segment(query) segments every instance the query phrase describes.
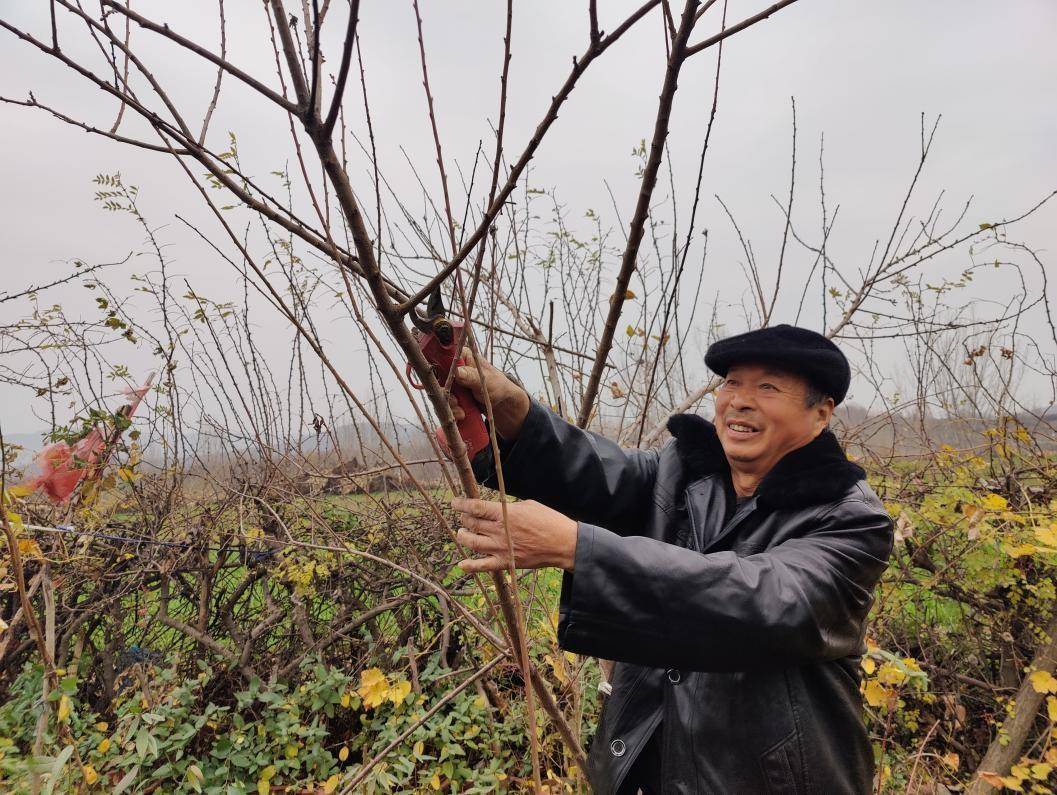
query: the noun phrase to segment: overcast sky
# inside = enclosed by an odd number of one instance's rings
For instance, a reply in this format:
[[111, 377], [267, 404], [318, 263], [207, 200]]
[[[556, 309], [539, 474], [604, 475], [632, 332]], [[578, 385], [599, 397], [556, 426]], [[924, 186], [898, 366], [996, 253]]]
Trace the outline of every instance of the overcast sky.
[[[848, 268], [867, 262], [875, 239], [887, 236], [918, 158], [920, 114], [943, 116], [916, 210], [930, 206], [942, 189], [951, 219], [971, 196], [976, 197], [966, 222], [978, 223], [1016, 216], [1057, 187], [1057, 4], [1051, 0], [890, 0], [886, 2], [803, 0], [730, 40], [724, 51], [718, 118], [704, 180], [703, 226], [715, 231], [705, 285], [739, 301], [742, 255], [714, 193], [735, 213], [765, 269], [773, 267], [783, 221], [770, 196], [788, 194], [792, 96], [798, 115], [800, 199], [794, 219], [817, 230], [818, 140], [824, 134], [827, 203], [841, 212], [829, 247]], [[66, 260], [111, 261], [143, 248], [143, 235], [128, 217], [105, 213], [92, 200], [94, 174], [117, 171], [141, 189], [141, 206], [166, 239], [175, 269], [200, 290], [221, 299], [234, 292], [233, 273], [173, 219], [180, 212], [220, 237], [173, 160], [85, 134], [35, 110], [0, 104], [3, 191], [0, 195], [1, 293], [60, 274]], [[661, 20], [655, 13], [589, 69], [533, 163], [532, 184], [556, 190], [575, 217], [595, 207], [617, 227], [607, 182], [623, 219], [630, 217], [637, 190], [631, 149], [650, 135], [664, 65]], [[496, 117], [504, 2], [425, 0], [422, 4], [433, 91], [446, 157], [467, 167]], [[403, 146], [426, 179], [435, 179], [410, 0], [363, 1], [360, 33], [382, 166], [398, 190], [418, 193], [399, 147]], [[586, 2], [516, 1], [506, 150], [519, 152], [586, 40]], [[111, 98], [0, 30], [0, 95], [24, 100], [28, 92], [68, 114], [108, 128], [117, 111]], [[284, 118], [229, 79], [210, 133], [219, 149], [229, 130], [237, 133], [247, 170], [262, 176], [290, 161], [291, 149]], [[677, 192], [691, 190], [716, 65], [713, 50], [690, 61], [680, 81], [670, 143]], [[133, 42], [190, 117], [200, 120], [214, 76], [147, 32], [135, 31]], [[260, 0], [226, 1], [230, 59], [276, 86], [275, 68]], [[214, 2], [139, 0], [136, 10], [218, 50]], [[1052, 204], [1014, 232], [1052, 266], [1057, 245], [1057, 204]], [[2, 387], [0, 422], [13, 432], [43, 428], [25, 391]], [[47, 4], [34, 0], [3, 0], [0, 16], [48, 38]], [[603, 30], [638, 2], [600, 3]], [[762, 9], [764, 3], [730, 0], [730, 22]], [[86, 54], [84, 34], [69, 27], [63, 47]], [[335, 0], [330, 25], [334, 38], [345, 23], [343, 3]], [[83, 301], [81, 289], [49, 292], [48, 301]], [[718, 3], [701, 24], [707, 34], [719, 28]], [[997, 283], [980, 288], [994, 296], [1010, 286]], [[130, 118], [122, 129], [137, 134], [144, 128]], [[26, 306], [2, 305], [8, 320]], [[953, 274], [969, 262], [943, 265]], [[367, 190], [365, 172], [352, 175]]]

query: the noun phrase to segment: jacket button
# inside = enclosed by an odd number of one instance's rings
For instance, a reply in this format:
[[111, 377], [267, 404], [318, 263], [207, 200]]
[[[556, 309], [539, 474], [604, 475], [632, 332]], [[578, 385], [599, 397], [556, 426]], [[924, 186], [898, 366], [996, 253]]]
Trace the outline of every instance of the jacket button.
[[677, 669], [668, 669], [666, 673], [667, 677], [670, 682], [674, 684], [678, 684], [681, 680], [681, 672]]
[[626, 751], [626, 747], [625, 742], [619, 739], [614, 739], [610, 745], [610, 749], [613, 756], [620, 757], [624, 755]]

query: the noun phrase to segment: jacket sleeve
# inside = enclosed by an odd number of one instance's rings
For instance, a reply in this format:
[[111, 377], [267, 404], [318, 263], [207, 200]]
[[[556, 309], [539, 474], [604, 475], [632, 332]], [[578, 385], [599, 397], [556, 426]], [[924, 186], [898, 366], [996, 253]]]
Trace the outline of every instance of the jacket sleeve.
[[834, 506], [817, 519], [817, 527], [807, 535], [789, 540], [761, 553], [740, 557], [730, 551], [703, 554], [644, 537], [620, 537], [600, 527], [580, 523], [574, 573], [564, 575], [560, 608], [559, 642], [568, 651], [653, 667], [672, 667], [702, 671], [736, 671], [789, 666], [862, 654], [863, 631], [874, 588], [885, 568], [892, 544], [892, 522], [883, 509], [859, 499], [848, 499]]
[[[649, 505], [656, 476], [659, 456], [657, 452], [626, 449], [600, 435], [585, 431], [567, 422], [534, 400], [516, 441], [499, 444], [505, 490], [517, 498], [537, 500], [575, 519], [606, 527], [623, 534], [642, 526]], [[493, 488], [499, 488], [493, 453], [490, 446], [473, 459], [473, 469], [480, 483]]]

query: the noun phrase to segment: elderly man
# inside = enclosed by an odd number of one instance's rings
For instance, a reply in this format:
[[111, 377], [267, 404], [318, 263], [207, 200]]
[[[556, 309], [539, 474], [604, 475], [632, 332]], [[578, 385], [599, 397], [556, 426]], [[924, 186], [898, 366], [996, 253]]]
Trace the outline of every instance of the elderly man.
[[[859, 689], [866, 616], [892, 546], [892, 522], [858, 466], [849, 462], [828, 426], [834, 408], [847, 394], [851, 371], [840, 349], [816, 332], [783, 325], [724, 339], [709, 347], [705, 363], [724, 379], [717, 392], [714, 423], [688, 413], [668, 420], [672, 440], [659, 451], [625, 450], [601, 436], [578, 429], [534, 401], [496, 369], [484, 365], [485, 381], [493, 403], [506, 490], [524, 500], [507, 507], [516, 566], [564, 568], [558, 637], [565, 650], [619, 661], [590, 752], [590, 780], [597, 793], [869, 793], [873, 774], [873, 756], [864, 723]], [[461, 563], [467, 572], [506, 568], [507, 546], [497, 502], [459, 499], [452, 503], [461, 516], [460, 542], [479, 556]], [[496, 484], [492, 454], [481, 453], [474, 466], [487, 485]], [[483, 397], [476, 368], [460, 368], [456, 380]]]

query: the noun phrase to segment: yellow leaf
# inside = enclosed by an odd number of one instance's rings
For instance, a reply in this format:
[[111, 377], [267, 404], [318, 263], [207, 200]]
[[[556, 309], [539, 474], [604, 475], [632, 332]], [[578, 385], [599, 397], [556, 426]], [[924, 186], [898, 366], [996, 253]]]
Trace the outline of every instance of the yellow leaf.
[[876, 663], [872, 658], [868, 657], [864, 657], [861, 662], [861, 666], [863, 670], [867, 675], [872, 675], [876, 667]]
[[871, 679], [866, 684], [864, 690], [864, 695], [867, 702], [872, 707], [879, 708], [887, 703], [891, 693], [875, 679]]
[[342, 694], [340, 702], [341, 707], [346, 708], [350, 707], [351, 698], [351, 694], [347, 691]]
[[35, 540], [31, 539], [21, 538], [18, 542], [19, 551], [22, 556], [27, 559], [33, 559], [38, 560], [43, 559], [43, 554], [39, 546]]
[[257, 783], [257, 789], [258, 795], [269, 795], [271, 788], [269, 780], [265, 778], [260, 778]]
[[59, 722], [64, 722], [69, 718], [71, 710], [71, 703], [69, 698], [66, 694], [60, 697], [57, 715]]
[[341, 762], [345, 762], [348, 758], [349, 754], [349, 750], [348, 746], [344, 746], [339, 750], [338, 757]]
[[878, 671], [877, 678], [881, 684], [890, 686], [902, 684], [906, 679], [906, 673], [893, 663], [885, 662]]
[[442, 785], [440, 777], [438, 773], [434, 773], [429, 783], [432, 789], [438, 791], [440, 790]]
[[628, 289], [625, 293], [625, 300], [632, 300], [636, 298], [636, 294], [632, 290]]
[[7, 493], [9, 497], [20, 498], [27, 496], [33, 492], [36, 489], [32, 486], [23, 483], [7, 487]]
[[488, 704], [487, 700], [484, 696], [479, 694], [475, 697], [474, 701], [474, 705], [479, 709], [484, 709]]
[[141, 476], [137, 473], [132, 469], [128, 467], [122, 467], [117, 470], [117, 476], [126, 483], [132, 483]]
[[954, 752], [949, 752], [941, 757], [942, 763], [952, 770], [957, 770], [960, 763], [960, 758], [958, 754]]
[[374, 708], [386, 701], [389, 693], [389, 683], [384, 673], [379, 668], [371, 668], [363, 671], [360, 676], [360, 686], [357, 691], [363, 700], [364, 707]]
[[1008, 501], [1003, 497], [999, 495], [991, 493], [986, 496], [982, 502], [985, 509], [996, 511], [1001, 511], [1008, 508]]
[[109, 750], [111, 743], [110, 738], [105, 738], [101, 740], [97, 747], [97, 751], [102, 754], [104, 754]]
[[1037, 780], [1045, 781], [1049, 776], [1053, 769], [1053, 765], [1046, 763], [1036, 763], [1031, 766], [1031, 777]]
[[340, 782], [340, 778], [338, 774], [334, 774], [325, 781], [323, 787], [324, 793], [327, 795], [331, 795], [337, 788]]
[[405, 679], [403, 682], [396, 683], [389, 688], [387, 695], [388, 699], [395, 705], [399, 705], [403, 703], [405, 699], [411, 690], [411, 683]]
[[1021, 781], [1030, 777], [1030, 770], [1026, 764], [1016, 764], [1011, 767], [1011, 776], [1019, 781]]
[[1033, 672], [1029, 677], [1033, 688], [1040, 693], [1057, 693], [1057, 679], [1048, 671], [1041, 670]]
[[1049, 748], [1044, 755], [1045, 760], [1053, 765], [1057, 766], [1057, 746], [1052, 746], [1054, 747]]
[[261, 773], [261, 779], [268, 781], [273, 778], [276, 772], [276, 769], [274, 765], [269, 765], [263, 769]]
[[628, 337], [634, 337], [636, 332], [635, 327], [629, 324], [626, 329], [625, 332]]
[[104, 732], [108, 730], [108, 722], [98, 722], [93, 726], [97, 731]]
[[83, 774], [85, 783], [90, 786], [98, 780], [98, 774], [92, 765], [85, 765], [83, 769]]
[[567, 685], [569, 678], [565, 666], [559, 657], [557, 658], [553, 655], [547, 654], [544, 658], [551, 668], [556, 678], [561, 685]]
[[201, 785], [204, 781], [204, 775], [200, 767], [194, 764], [187, 767], [186, 776], [189, 783]]
[[298, 750], [297, 746], [289, 742], [286, 746], [284, 751], [287, 758], [290, 759], [296, 758], [298, 754]]
[[1037, 547], [1031, 544], [1022, 544], [1018, 545], [1004, 544], [1002, 549], [1013, 558], [1018, 558], [1032, 555], [1039, 550]]
[[[1047, 696], [1047, 711], [1048, 717], [1051, 722], [1057, 722], [1057, 699], [1053, 696]], [[1057, 751], [1056, 747], [1054, 751]]]
[[413, 747], [413, 755], [416, 757], [421, 757], [424, 752], [424, 742], [420, 740], [415, 743]]
[[1057, 548], [1057, 524], [1052, 524], [1045, 528], [1039, 527], [1035, 529], [1035, 536], [1038, 541], [1045, 546]]

